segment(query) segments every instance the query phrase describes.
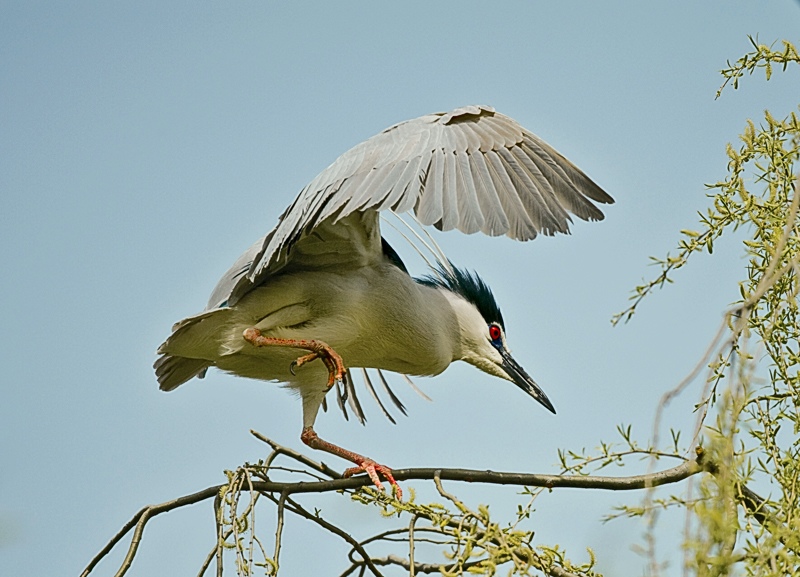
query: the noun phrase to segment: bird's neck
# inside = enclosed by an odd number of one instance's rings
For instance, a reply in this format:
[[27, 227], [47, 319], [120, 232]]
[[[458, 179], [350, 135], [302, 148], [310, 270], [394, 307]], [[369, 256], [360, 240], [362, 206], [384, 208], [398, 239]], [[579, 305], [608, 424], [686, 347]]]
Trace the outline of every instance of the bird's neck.
[[455, 327], [448, 329], [451, 331], [449, 339], [453, 350], [453, 360], [468, 360], [475, 350], [479, 349], [478, 343], [473, 341], [473, 336], [482, 334], [485, 327], [484, 322], [473, 305], [460, 295], [443, 288], [437, 288], [438, 292], [444, 297], [450, 314], [455, 322]]
[[416, 296], [414, 306], [416, 310], [414, 316], [416, 325], [414, 330], [420, 341], [420, 348], [427, 349], [430, 359], [436, 358], [441, 365], [439, 372], [445, 369], [450, 363], [461, 358], [461, 344], [458, 338], [454, 338], [459, 332], [459, 323], [457, 309], [453, 305], [454, 294], [442, 288], [417, 285]]

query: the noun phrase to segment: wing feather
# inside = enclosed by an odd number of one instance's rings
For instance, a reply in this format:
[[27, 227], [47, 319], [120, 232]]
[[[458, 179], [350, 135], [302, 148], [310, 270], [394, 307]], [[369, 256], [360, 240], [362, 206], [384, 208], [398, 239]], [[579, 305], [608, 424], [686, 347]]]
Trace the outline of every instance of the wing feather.
[[530, 195], [519, 195], [518, 198], [537, 229], [537, 231], [547, 235], [553, 234], [557, 231], [562, 232], [568, 232], [565, 225], [560, 223], [570, 221], [569, 215], [561, 209], [555, 198], [552, 188], [546, 180], [536, 177], [541, 174], [535, 165], [529, 168], [525, 162], [527, 158], [519, 158], [513, 153], [520, 149], [516, 147], [511, 150], [503, 149], [498, 152], [499, 156], [517, 190], [530, 190]]
[[400, 200], [406, 190], [408, 181], [410, 179], [409, 174], [415, 171], [419, 163], [417, 159], [412, 159], [397, 164], [398, 175], [391, 184], [391, 188], [389, 188], [385, 197], [370, 208], [380, 211], [390, 208]]
[[556, 201], [568, 211], [585, 220], [601, 220], [604, 216], [574, 185], [565, 171], [563, 166], [559, 163], [544, 150], [539, 147], [533, 141], [526, 141], [521, 148], [539, 169], [544, 177], [551, 185]]
[[490, 236], [498, 236], [506, 233], [509, 228], [508, 221], [499, 199], [483, 154], [478, 152], [470, 156], [470, 166], [476, 187], [478, 202], [485, 221], [482, 232]]
[[539, 150], [544, 151], [561, 169], [566, 174], [568, 178], [579, 191], [583, 195], [602, 204], [613, 204], [614, 200], [600, 187], [576, 166], [551, 146], [534, 134], [526, 131], [525, 138], [526, 142], [532, 142], [537, 144]]
[[406, 178], [403, 189], [397, 201], [390, 207], [394, 212], [401, 214], [410, 210], [416, 205], [429, 167], [429, 158], [425, 156], [419, 156], [412, 161], [404, 174]]
[[465, 152], [459, 152], [456, 156], [456, 166], [457, 170], [456, 187], [458, 199], [458, 207], [460, 218], [458, 225], [459, 230], [467, 234], [472, 234], [483, 229], [485, 222], [478, 199], [478, 194], [474, 180], [473, 180], [469, 157]]
[[442, 217], [443, 205], [442, 197], [443, 193], [444, 177], [444, 153], [441, 149], [433, 150], [430, 161], [430, 166], [423, 186], [423, 190], [419, 198], [419, 202], [415, 210], [417, 217], [423, 225], [433, 225], [440, 221]]
[[452, 230], [458, 226], [460, 219], [460, 213], [458, 199], [458, 188], [456, 180], [456, 157], [455, 152], [447, 150], [444, 154], [444, 164], [442, 194], [443, 214], [441, 221], [437, 226], [440, 230]]
[[[347, 218], [352, 214], [389, 209], [401, 214], [412, 209], [421, 222], [446, 230], [457, 228], [466, 233], [480, 231], [493, 236], [504, 234], [519, 240], [532, 239], [539, 233], [569, 232], [570, 213], [584, 220], [599, 220], [604, 216], [594, 203], [610, 203], [614, 200], [573, 164], [545, 142], [510, 118], [484, 106], [468, 106], [445, 113], [432, 114], [394, 125], [343, 154], [312, 180], [280, 218], [275, 229], [237, 261], [237, 268], [220, 281], [212, 301], [231, 305], [244, 294], [289, 263], [293, 246], [316, 228], [327, 222], [359, 227], [361, 221]], [[379, 259], [381, 251], [372, 234], [356, 233], [354, 228], [352, 243], [369, 242], [368, 246], [353, 247], [360, 263], [368, 252]], [[368, 228], [378, 220], [370, 218]]]
[[499, 156], [495, 151], [490, 151], [485, 155], [488, 160], [487, 164], [501, 204], [509, 222], [509, 236], [523, 240], [529, 240], [536, 237], [537, 228], [531, 221], [526, 210], [520, 200], [517, 190]]

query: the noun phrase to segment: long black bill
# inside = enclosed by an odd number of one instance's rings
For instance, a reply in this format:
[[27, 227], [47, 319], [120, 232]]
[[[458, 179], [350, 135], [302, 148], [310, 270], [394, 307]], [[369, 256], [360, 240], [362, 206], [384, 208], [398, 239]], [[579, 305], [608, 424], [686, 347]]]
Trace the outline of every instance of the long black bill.
[[509, 375], [516, 385], [535, 399], [555, 415], [556, 412], [552, 404], [544, 392], [517, 362], [513, 358], [508, 351], [504, 349], [500, 349], [499, 351], [503, 359], [502, 368]]

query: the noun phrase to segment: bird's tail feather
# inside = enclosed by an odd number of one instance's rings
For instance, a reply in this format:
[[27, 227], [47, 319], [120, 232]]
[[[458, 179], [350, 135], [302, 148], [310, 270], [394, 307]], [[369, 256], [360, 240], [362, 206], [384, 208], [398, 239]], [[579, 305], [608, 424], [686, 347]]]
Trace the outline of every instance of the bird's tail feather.
[[208, 367], [216, 364], [211, 359], [215, 359], [221, 345], [216, 336], [231, 316], [231, 309], [221, 308], [205, 311], [174, 324], [172, 335], [158, 348], [159, 357], [154, 364], [154, 367], [161, 391], [171, 391], [194, 377], [203, 378]]
[[203, 378], [210, 364], [209, 362], [201, 359], [194, 359], [182, 357], [178, 357], [164, 354], [157, 359], [154, 366], [160, 389], [164, 391], [171, 391], [194, 377]]

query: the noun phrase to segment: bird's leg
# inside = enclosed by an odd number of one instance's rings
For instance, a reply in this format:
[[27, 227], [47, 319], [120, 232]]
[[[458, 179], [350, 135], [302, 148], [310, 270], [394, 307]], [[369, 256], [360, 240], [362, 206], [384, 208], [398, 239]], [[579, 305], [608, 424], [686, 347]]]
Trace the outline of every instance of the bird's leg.
[[[330, 373], [327, 386], [329, 390], [338, 380], [344, 383], [346, 378], [346, 371], [342, 358], [327, 344], [318, 340], [292, 339], [284, 339], [264, 336], [259, 329], [253, 327], [245, 330], [243, 334], [244, 340], [257, 347], [270, 346], [292, 347], [312, 351], [308, 354], [300, 357], [291, 364], [290, 369], [294, 374], [294, 369], [318, 358], [324, 362]], [[402, 499], [402, 491], [392, 475], [391, 469], [357, 453], [345, 449], [322, 439], [317, 435], [312, 426], [306, 426], [301, 435], [301, 439], [305, 444], [314, 449], [325, 451], [355, 463], [356, 467], [349, 468], [343, 474], [344, 478], [363, 471], [367, 473], [378, 489], [384, 490], [378, 474], [383, 475], [386, 479], [396, 490], [398, 499]], [[317, 406], [313, 412], [316, 414]]]
[[300, 357], [291, 363], [290, 370], [294, 375], [294, 369], [318, 358], [324, 362], [329, 372], [329, 377], [327, 385], [329, 390], [338, 381], [346, 383], [346, 371], [342, 358], [326, 343], [318, 340], [294, 339], [286, 339], [264, 336], [259, 329], [253, 327], [245, 330], [242, 337], [252, 345], [258, 347], [271, 346], [292, 347], [312, 351], [308, 354]]
[[396, 490], [397, 499], [402, 500], [402, 490], [395, 480], [389, 467], [379, 464], [371, 459], [333, 444], [320, 438], [311, 426], [303, 428], [300, 440], [313, 449], [325, 451], [355, 463], [358, 466], [347, 469], [342, 475], [346, 478], [360, 472], [366, 472], [375, 485], [383, 492], [384, 489], [378, 476], [379, 472]]

